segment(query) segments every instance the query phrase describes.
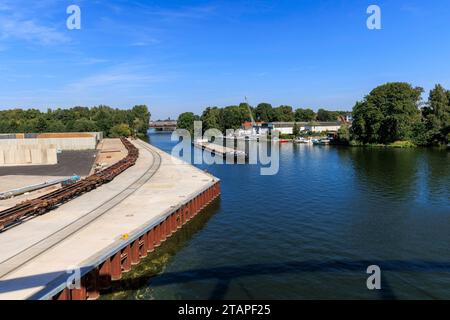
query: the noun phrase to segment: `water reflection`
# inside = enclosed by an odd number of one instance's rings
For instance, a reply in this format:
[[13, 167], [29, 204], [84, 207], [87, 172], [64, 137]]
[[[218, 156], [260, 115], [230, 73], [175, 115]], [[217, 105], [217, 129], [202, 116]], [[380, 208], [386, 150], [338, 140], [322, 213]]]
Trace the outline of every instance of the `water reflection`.
[[[199, 165], [222, 180], [222, 204], [214, 215], [200, 231], [191, 236], [166, 259], [156, 263], [160, 267], [150, 271], [151, 278], [143, 272], [131, 278], [138, 284], [127, 286], [126, 298], [184, 299], [213, 298], [236, 299], [324, 299], [347, 298], [382, 299], [449, 298], [450, 272], [449, 268], [450, 254], [450, 201], [449, 196], [450, 164], [448, 151], [423, 149], [405, 150], [348, 148], [282, 144], [280, 148], [280, 172], [274, 176], [260, 176], [259, 165]], [[365, 268], [370, 264], [379, 264], [383, 271], [382, 292], [369, 292], [364, 284], [367, 278]], [[155, 134], [150, 137], [151, 142], [169, 153], [174, 143], [167, 134]]]
[[382, 149], [348, 148], [338, 148], [337, 151], [340, 157], [350, 159], [353, 168], [357, 179], [356, 181], [362, 189], [368, 192], [373, 192], [398, 201], [402, 201], [410, 198], [415, 185], [417, 175], [419, 160], [415, 151], [406, 150]]
[[193, 219], [180, 229], [160, 246], [155, 252], [151, 253], [129, 272], [124, 274], [122, 279], [113, 283], [112, 288], [107, 292], [103, 292], [102, 299], [152, 299], [152, 287], [151, 279], [162, 272], [167, 264], [175, 254], [181, 250], [190, 240], [204, 228], [207, 222], [211, 219], [214, 214], [220, 210], [220, 198], [218, 198]]

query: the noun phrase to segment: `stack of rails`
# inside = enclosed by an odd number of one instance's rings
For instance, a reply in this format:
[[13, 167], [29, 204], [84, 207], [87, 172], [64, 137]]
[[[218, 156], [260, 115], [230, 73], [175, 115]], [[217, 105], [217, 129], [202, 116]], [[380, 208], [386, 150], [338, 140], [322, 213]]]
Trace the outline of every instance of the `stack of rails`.
[[28, 200], [6, 210], [0, 211], [0, 230], [31, 216], [36, 215], [41, 215], [63, 203], [113, 180], [118, 175], [135, 164], [139, 155], [139, 150], [130, 142], [126, 138], [121, 138], [121, 141], [127, 149], [128, 153], [126, 157], [109, 167], [93, 174], [73, 184], [66, 186], [35, 199]]

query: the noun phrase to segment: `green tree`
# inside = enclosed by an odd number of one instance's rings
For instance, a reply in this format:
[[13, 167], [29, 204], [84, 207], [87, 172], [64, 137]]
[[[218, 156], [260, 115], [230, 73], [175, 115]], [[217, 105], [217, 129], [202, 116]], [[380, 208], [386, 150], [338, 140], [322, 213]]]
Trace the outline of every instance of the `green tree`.
[[58, 120], [50, 120], [48, 123], [48, 132], [64, 132], [66, 131], [66, 127], [63, 123], [62, 121]]
[[125, 123], [137, 130], [142, 135], [147, 132], [149, 123], [150, 113], [145, 105], [134, 106], [131, 110], [115, 109], [101, 105], [97, 107], [90, 108], [78, 106], [68, 109], [63, 109], [59, 108], [55, 110], [49, 109], [44, 112], [34, 109], [23, 110], [17, 109], [0, 111], [0, 132], [16, 133], [23, 132], [27, 133], [44, 132], [81, 131], [103, 131], [107, 136], [110, 132], [111, 128], [115, 125]]
[[[136, 118], [140, 120], [140, 126], [136, 128], [141, 135], [146, 135], [149, 127], [149, 125], [151, 114], [148, 109], [149, 108], [145, 105], [137, 105], [132, 108], [131, 113], [131, 119], [133, 122]], [[132, 123], [129, 124], [132, 125]]]
[[302, 122], [306, 122], [313, 121], [316, 117], [316, 116], [315, 112], [311, 109], [304, 109], [300, 108], [295, 110], [295, 121]]
[[82, 118], [75, 121], [72, 126], [72, 131], [75, 132], [95, 132], [99, 131], [99, 128], [97, 126], [96, 122], [83, 118]]
[[349, 143], [351, 139], [350, 130], [350, 126], [346, 124], [343, 124], [339, 129], [337, 134], [339, 142], [343, 144], [347, 144]]
[[119, 124], [114, 126], [113, 126], [110, 131], [110, 137], [116, 138], [123, 137], [127, 137], [131, 136], [132, 133], [130, 128], [128, 124]]
[[40, 116], [37, 118], [36, 127], [35, 125], [36, 131], [36, 132], [41, 133], [46, 132], [48, 129], [48, 125], [46, 119]]
[[423, 89], [419, 87], [413, 87], [407, 83], [387, 83], [374, 89], [370, 93], [363, 101], [356, 104], [353, 110], [353, 114], [352, 135], [355, 140], [365, 143], [382, 143], [386, 144], [401, 140], [410, 140], [413, 138], [414, 128], [420, 120], [420, 113], [419, 106]]
[[93, 108], [93, 119], [96, 123], [97, 126], [99, 130], [104, 132], [105, 134], [109, 136], [111, 129], [115, 124], [113, 120], [113, 116], [111, 110], [111, 108], [104, 106], [98, 106], [100, 107]]
[[339, 115], [339, 113], [335, 111], [330, 111], [323, 109], [319, 109], [317, 113], [317, 120], [320, 121], [326, 122], [337, 121], [337, 119]]
[[143, 134], [144, 131], [145, 133], [148, 129], [148, 125], [145, 124], [142, 119], [138, 118], [134, 118], [134, 119], [131, 126], [133, 135], [136, 134], [139, 136], [142, 136]]
[[448, 91], [438, 84], [434, 89], [430, 91], [429, 97], [426, 106], [421, 110], [424, 117], [425, 124], [425, 128], [427, 132], [428, 143], [433, 143], [438, 144], [443, 143], [447, 143], [447, 136], [450, 123], [450, 103]]
[[224, 129], [236, 129], [240, 128], [243, 122], [251, 120], [249, 112], [246, 106], [241, 104], [240, 106], [228, 106], [223, 109], [223, 125]]
[[274, 115], [272, 121], [287, 122], [294, 122], [295, 118], [294, 113], [291, 106], [283, 105], [273, 109], [273, 113]]
[[273, 108], [271, 104], [267, 103], [260, 103], [255, 109], [255, 119], [259, 121], [269, 122], [273, 121]]
[[204, 111], [201, 117], [201, 120], [203, 124], [203, 130], [205, 131], [209, 129], [217, 129], [223, 132], [224, 131], [223, 120], [223, 110], [217, 107], [210, 108], [212, 107], [207, 107]]
[[194, 121], [200, 120], [199, 119], [199, 117], [195, 115], [191, 112], [186, 112], [179, 115], [177, 123], [177, 128], [179, 129], [183, 129], [188, 130], [192, 135], [194, 132]]
[[295, 122], [293, 128], [293, 135], [296, 137], [298, 137], [300, 133], [300, 129], [298, 124], [296, 123], [298, 122]]

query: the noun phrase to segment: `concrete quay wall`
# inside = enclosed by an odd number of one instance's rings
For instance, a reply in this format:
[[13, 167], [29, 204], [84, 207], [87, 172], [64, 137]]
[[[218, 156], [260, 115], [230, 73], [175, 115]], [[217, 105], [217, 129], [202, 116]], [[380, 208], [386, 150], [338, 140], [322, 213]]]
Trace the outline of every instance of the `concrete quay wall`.
[[59, 300], [94, 300], [99, 298], [101, 290], [106, 290], [110, 288], [113, 281], [117, 281], [121, 279], [123, 274], [132, 270], [133, 266], [138, 265], [141, 259], [145, 258], [150, 253], [158, 249], [161, 244], [168, 239], [186, 224], [195, 217], [212, 202], [221, 195], [220, 182], [216, 182], [180, 206], [175, 208], [158, 221], [148, 226], [143, 226], [142, 230], [134, 234], [126, 241], [122, 245], [106, 249], [102, 257], [92, 261], [91, 267], [85, 267], [81, 270], [82, 275], [80, 288], [72, 289], [68, 289], [65, 282], [61, 284], [51, 291], [43, 295], [39, 295], [31, 298]]

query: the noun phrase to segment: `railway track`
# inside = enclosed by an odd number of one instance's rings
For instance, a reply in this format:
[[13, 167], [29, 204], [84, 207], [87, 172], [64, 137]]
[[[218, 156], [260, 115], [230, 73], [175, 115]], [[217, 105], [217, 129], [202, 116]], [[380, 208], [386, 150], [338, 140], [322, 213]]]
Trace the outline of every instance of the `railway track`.
[[90, 211], [85, 213], [80, 217], [69, 224], [53, 232], [44, 238], [30, 245], [4, 260], [0, 261], [0, 279], [29, 263], [51, 248], [52, 248], [82, 229], [114, 208], [135, 192], [150, 179], [160, 168], [162, 159], [158, 152], [150, 148], [139, 140], [136, 141], [140, 148], [144, 149], [150, 153], [153, 159], [143, 173], [127, 187], [110, 199], [107, 199], [101, 204]]
[[5, 228], [13, 225], [23, 220], [32, 216], [41, 215], [70, 200], [113, 180], [118, 175], [135, 164], [139, 154], [139, 150], [125, 138], [121, 138], [121, 141], [127, 149], [128, 153], [126, 157], [109, 167], [93, 174], [71, 185], [65, 186], [57, 190], [42, 196], [35, 199], [28, 200], [6, 210], [0, 211], [0, 231]]

